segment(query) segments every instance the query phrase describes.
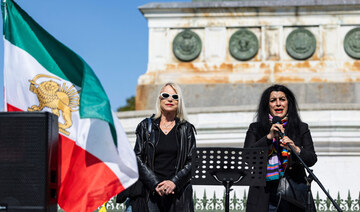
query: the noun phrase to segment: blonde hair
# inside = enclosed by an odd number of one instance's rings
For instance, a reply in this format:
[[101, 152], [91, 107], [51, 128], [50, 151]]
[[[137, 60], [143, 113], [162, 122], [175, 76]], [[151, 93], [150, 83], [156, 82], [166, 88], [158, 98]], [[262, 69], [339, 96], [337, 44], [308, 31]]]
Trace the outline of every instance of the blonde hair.
[[156, 103], [156, 107], [155, 105], [156, 112], [154, 117], [155, 119], [160, 117], [162, 113], [161, 107], [160, 104], [161, 99], [160, 96], [161, 91], [167, 86], [169, 86], [174, 89], [177, 94], [179, 95], [178, 106], [177, 110], [176, 117], [180, 119], [180, 121], [185, 120], [187, 120], [187, 114], [186, 112], [184, 100], [181, 89], [177, 84], [170, 82], [168, 82], [161, 87], [158, 93]]

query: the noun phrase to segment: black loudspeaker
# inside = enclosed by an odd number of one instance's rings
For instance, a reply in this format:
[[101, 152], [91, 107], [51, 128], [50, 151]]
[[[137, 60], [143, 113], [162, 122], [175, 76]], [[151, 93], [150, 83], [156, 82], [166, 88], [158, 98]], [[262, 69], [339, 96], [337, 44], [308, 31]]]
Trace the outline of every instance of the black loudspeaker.
[[57, 190], [59, 183], [58, 162], [58, 116], [47, 112], [2, 112], [0, 115], [0, 211], [17, 212], [38, 212], [42, 211], [53, 212], [57, 212]]

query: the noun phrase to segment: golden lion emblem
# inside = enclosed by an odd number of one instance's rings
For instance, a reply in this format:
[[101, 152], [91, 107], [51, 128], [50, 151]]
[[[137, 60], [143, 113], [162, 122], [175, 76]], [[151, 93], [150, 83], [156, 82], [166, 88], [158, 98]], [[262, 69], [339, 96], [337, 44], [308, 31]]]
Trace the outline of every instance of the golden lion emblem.
[[42, 111], [44, 107], [50, 108], [54, 114], [55, 114], [59, 117], [60, 110], [62, 112], [62, 116], [65, 122], [63, 124], [59, 122], [59, 131], [65, 134], [65, 135], [69, 135], [69, 132], [65, 130], [72, 126], [71, 112], [78, 110], [79, 102], [80, 98], [78, 94], [81, 91], [77, 91], [74, 87], [74, 85], [67, 87], [64, 82], [62, 86], [54, 81], [51, 80], [42, 82], [40, 84], [36, 83], [36, 80], [42, 77], [52, 78], [60, 81], [60, 78], [42, 74], [40, 74], [35, 76], [32, 80], [29, 80], [30, 84], [29, 90], [37, 95], [39, 101], [39, 105], [33, 105], [27, 109], [30, 111]]

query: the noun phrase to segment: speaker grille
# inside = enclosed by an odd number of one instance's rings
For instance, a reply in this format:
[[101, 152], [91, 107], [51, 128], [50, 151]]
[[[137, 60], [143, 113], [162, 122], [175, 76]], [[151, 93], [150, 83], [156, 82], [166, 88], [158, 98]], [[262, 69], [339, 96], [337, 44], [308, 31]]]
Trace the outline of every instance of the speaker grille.
[[55, 133], [52, 131], [57, 131], [57, 116], [47, 113], [0, 113], [0, 200], [0, 204], [7, 204], [11, 210], [11, 206], [21, 206], [25, 208], [30, 207], [43, 208], [44, 210], [34, 210], [37, 211], [44, 211], [49, 204], [50, 199], [49, 195], [50, 173], [50, 150], [57, 138], [53, 138]]

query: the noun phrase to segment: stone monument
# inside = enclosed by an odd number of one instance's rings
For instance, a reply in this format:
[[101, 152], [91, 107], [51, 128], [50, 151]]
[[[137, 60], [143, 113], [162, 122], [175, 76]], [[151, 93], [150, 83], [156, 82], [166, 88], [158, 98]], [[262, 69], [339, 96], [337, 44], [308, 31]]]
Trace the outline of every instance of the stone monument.
[[[195, 126], [198, 132], [196, 136], [198, 146], [213, 146], [242, 147], [248, 126], [253, 120], [262, 91], [271, 84], [278, 83], [287, 85], [295, 94], [299, 103], [301, 119], [309, 124], [318, 158], [318, 162], [313, 168], [315, 173], [334, 198], [341, 196], [341, 204], [343, 208], [351, 207], [344, 200], [360, 196], [360, 184], [355, 182], [360, 173], [360, 94], [360, 0], [248, 0], [234, 1], [195, 0], [191, 2], [149, 3], [138, 8], [148, 21], [149, 42], [148, 68], [138, 80], [136, 103], [137, 111], [117, 113], [131, 141], [135, 142], [134, 132], [137, 124], [144, 118], [152, 115], [159, 86], [168, 81], [176, 82], [181, 85], [190, 120]], [[315, 196], [319, 192], [323, 211], [328, 209], [325, 196], [314, 182], [312, 189]], [[244, 187], [234, 189], [238, 197], [244, 195]], [[201, 198], [201, 193], [205, 188], [196, 187], [196, 194]], [[208, 196], [214, 194], [206, 186]], [[221, 198], [221, 189], [215, 189]], [[195, 206], [201, 208], [202, 203], [197, 202]]]
[[147, 72], [139, 78], [136, 99], [136, 110], [151, 109], [154, 104], [154, 96], [160, 84], [171, 81], [181, 84], [187, 99], [187, 107], [208, 107], [250, 105], [257, 104], [259, 96], [263, 89], [273, 83], [285, 84], [295, 91], [300, 104], [343, 104], [351, 105], [360, 103], [360, 23], [358, 19], [360, 12], [360, 1], [338, 0], [292, 0], [228, 1], [194, 0], [193, 2], [171, 3], [151, 3], [138, 7], [148, 21], [149, 33], [149, 58]]

